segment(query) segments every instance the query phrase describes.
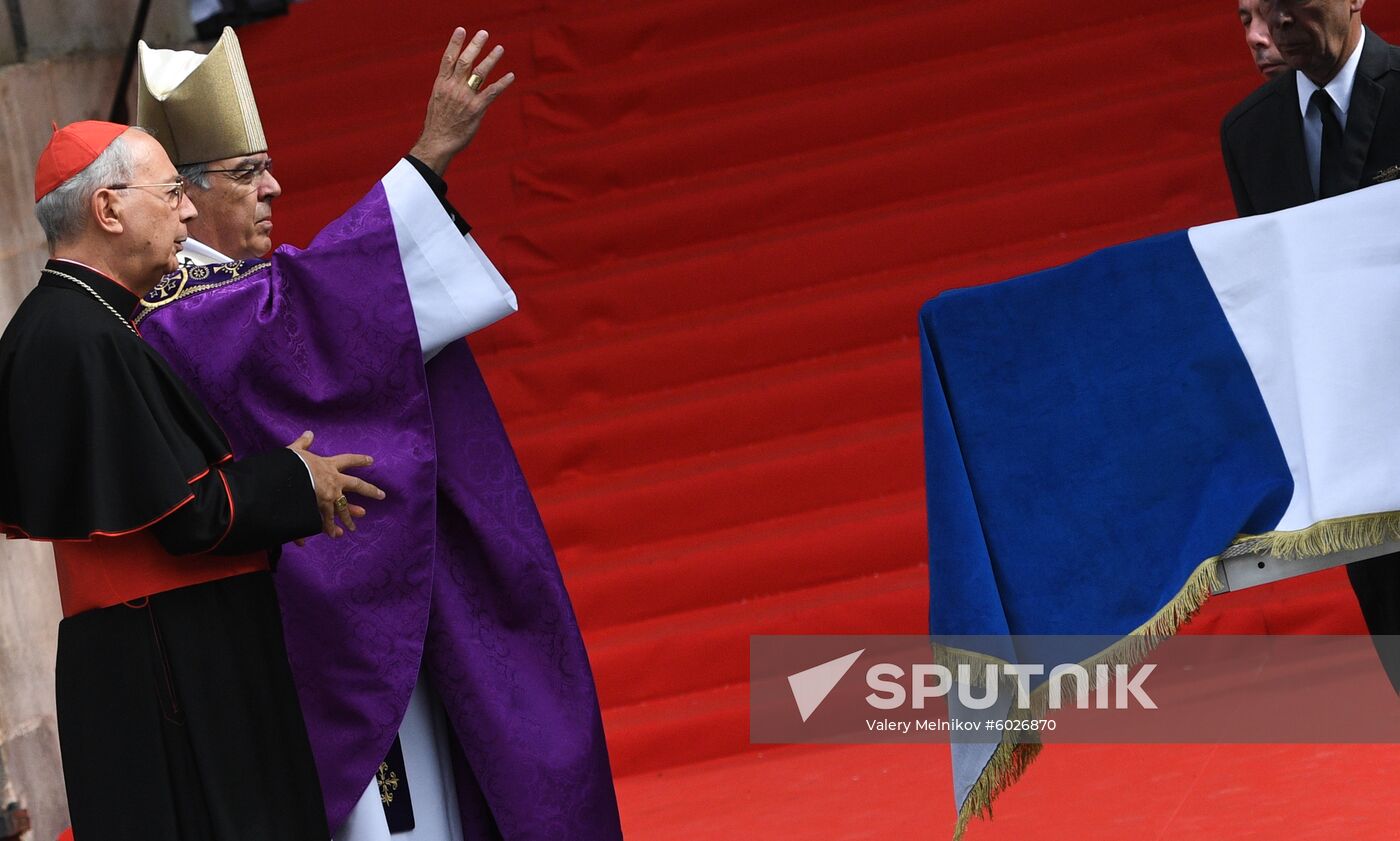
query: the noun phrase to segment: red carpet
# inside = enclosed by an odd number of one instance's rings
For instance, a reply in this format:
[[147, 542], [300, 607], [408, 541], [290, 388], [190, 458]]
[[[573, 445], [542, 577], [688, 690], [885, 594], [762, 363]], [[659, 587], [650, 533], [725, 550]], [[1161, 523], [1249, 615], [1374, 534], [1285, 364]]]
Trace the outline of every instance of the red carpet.
[[[303, 244], [411, 146], [445, 39], [454, 24], [489, 28], [520, 80], [494, 108], [481, 136], [451, 171], [452, 197], [521, 297], [522, 313], [472, 339], [560, 554], [595, 666], [629, 838], [646, 839], [946, 837], [953, 815], [946, 748], [837, 747], [760, 750], [747, 744], [747, 645], [751, 633], [924, 632], [927, 594], [915, 327], [916, 306], [942, 289], [1009, 278], [1117, 242], [1233, 215], [1217, 142], [1218, 118], [1256, 83], [1232, 8], [1212, 0], [1143, 7], [1027, 0], [995, 2], [656, 0], [504, 0], [490, 4], [308, 0], [284, 18], [245, 30], [244, 47], [286, 195], [276, 213], [282, 240]], [[1400, 779], [1389, 747], [1117, 747], [1050, 749], [969, 838], [1393, 838], [1380, 806]], [[1341, 571], [1214, 600], [1192, 626], [1194, 632], [1356, 632], [1364, 628]], [[1384, 34], [1400, 21], [1396, 7], [1377, 4], [1365, 17]]]

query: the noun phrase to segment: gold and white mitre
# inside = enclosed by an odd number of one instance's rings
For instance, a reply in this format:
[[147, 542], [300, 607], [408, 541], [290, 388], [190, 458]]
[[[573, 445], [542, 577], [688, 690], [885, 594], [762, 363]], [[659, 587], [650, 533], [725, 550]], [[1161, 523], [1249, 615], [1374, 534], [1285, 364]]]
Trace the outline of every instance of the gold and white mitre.
[[205, 162], [267, 151], [267, 144], [236, 34], [226, 26], [219, 40], [207, 55], [190, 51], [152, 49], [142, 40], [139, 45], [140, 71], [138, 75], [137, 124], [148, 131], [161, 143], [176, 166]]

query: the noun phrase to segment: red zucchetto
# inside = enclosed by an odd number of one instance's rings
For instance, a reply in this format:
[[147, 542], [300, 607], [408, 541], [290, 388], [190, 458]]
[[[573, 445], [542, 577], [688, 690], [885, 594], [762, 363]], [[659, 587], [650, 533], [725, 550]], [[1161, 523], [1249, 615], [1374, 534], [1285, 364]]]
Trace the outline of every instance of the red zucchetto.
[[91, 164], [119, 136], [128, 130], [129, 126], [103, 121], [90, 120], [76, 122], [55, 131], [40, 157], [36, 168], [35, 181], [35, 203]]

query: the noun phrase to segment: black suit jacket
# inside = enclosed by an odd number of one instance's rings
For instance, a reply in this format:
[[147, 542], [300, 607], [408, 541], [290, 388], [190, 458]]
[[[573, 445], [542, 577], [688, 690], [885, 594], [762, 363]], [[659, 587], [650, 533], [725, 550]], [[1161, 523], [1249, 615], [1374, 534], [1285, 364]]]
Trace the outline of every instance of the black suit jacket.
[[[1267, 82], [1235, 107], [1223, 120], [1221, 131], [1222, 152], [1237, 209], [1241, 216], [1268, 213], [1316, 200], [1308, 170], [1298, 98], [1297, 73], [1292, 71]], [[1368, 30], [1364, 40], [1347, 117], [1343, 171], [1345, 189], [1351, 191], [1400, 176], [1400, 50]]]

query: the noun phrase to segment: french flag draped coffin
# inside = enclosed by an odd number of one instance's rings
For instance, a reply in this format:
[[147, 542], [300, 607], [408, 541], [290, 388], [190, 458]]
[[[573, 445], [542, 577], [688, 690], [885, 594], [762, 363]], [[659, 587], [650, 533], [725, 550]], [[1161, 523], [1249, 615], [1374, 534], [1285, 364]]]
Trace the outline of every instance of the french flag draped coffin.
[[[991, 285], [947, 292], [925, 304], [920, 313], [930, 562], [930, 630], [934, 636], [1093, 634], [1124, 638], [1123, 654], [1139, 641], [1172, 633], [1210, 593], [1220, 555], [1232, 546], [1281, 557], [1302, 557], [1395, 544], [1400, 506], [1400, 182], [1272, 214], [1194, 228], [1108, 249], [1065, 266]], [[1038, 744], [965, 745], [952, 745], [959, 831], [1026, 767]]]

